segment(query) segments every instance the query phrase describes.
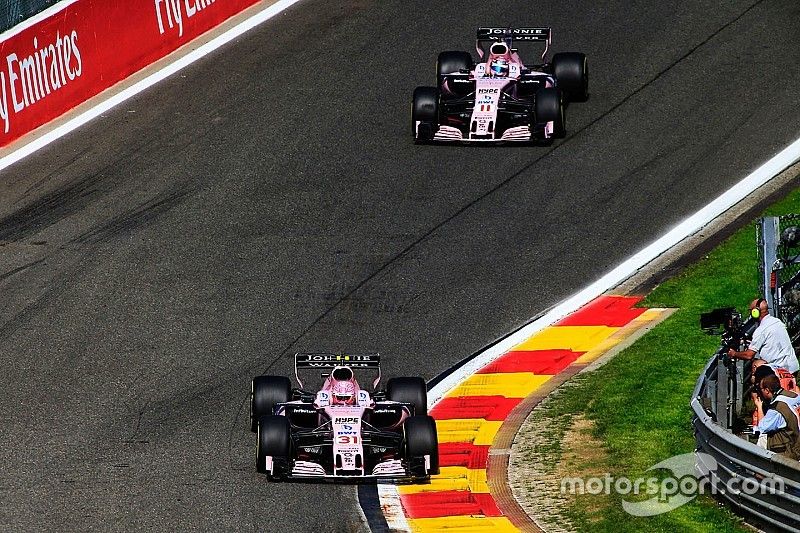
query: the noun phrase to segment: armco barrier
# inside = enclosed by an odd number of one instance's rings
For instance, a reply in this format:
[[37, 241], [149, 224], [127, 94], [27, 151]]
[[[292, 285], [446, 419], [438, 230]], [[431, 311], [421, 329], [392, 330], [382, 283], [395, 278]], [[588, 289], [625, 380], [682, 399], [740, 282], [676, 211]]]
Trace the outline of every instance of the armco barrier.
[[[725, 430], [716, 423], [715, 406], [711, 392], [716, 386], [718, 358], [714, 356], [706, 366], [696, 385], [691, 402], [693, 413], [693, 423], [698, 452], [702, 452], [713, 458], [716, 464], [704, 464], [704, 456], [698, 455], [698, 467], [703, 471], [710, 471], [708, 476], [714, 496], [729, 503], [742, 514], [754, 516], [765, 525], [789, 531], [800, 531], [800, 463], [763, 449]], [[756, 483], [767, 485], [773, 481], [782, 481], [784, 491], [741, 490]]]
[[123, 2], [116, 0], [67, 0], [51, 8], [46, 17], [31, 25], [21, 24], [0, 35], [0, 148], [44, 124], [170, 53], [260, 0], [149, 0], [137, 2]]

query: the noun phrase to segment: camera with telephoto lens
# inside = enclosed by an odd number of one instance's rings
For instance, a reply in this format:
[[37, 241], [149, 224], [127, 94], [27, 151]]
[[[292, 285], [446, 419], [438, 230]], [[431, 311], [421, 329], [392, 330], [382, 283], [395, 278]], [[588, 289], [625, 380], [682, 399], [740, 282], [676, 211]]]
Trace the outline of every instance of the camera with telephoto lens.
[[727, 354], [728, 350], [742, 351], [752, 338], [753, 333], [759, 323], [758, 319], [750, 317], [744, 322], [740, 313], [733, 307], [727, 307], [700, 314], [700, 327], [707, 333], [713, 335], [720, 335], [721, 339], [720, 347], [717, 353], [726, 366], [732, 362]]

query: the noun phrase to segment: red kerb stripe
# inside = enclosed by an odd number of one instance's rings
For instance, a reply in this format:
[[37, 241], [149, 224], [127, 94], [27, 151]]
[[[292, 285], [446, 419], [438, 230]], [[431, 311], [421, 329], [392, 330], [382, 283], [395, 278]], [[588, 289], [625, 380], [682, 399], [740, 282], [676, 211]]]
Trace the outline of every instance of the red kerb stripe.
[[556, 326], [598, 326], [623, 327], [647, 310], [644, 308], [632, 308], [643, 298], [639, 297], [615, 296], [601, 296], [592, 302], [556, 324]]
[[562, 371], [585, 352], [575, 352], [565, 349], [559, 350], [514, 351], [507, 353], [478, 371], [479, 374], [496, 373], [531, 372], [541, 375], [554, 375]]
[[470, 443], [439, 443], [440, 466], [444, 467], [449, 466], [460, 466], [472, 469], [486, 469], [490, 445], [474, 445]]
[[437, 403], [429, 414], [438, 420], [479, 418], [492, 421], [504, 421], [508, 414], [522, 399], [516, 398], [506, 398], [502, 396], [467, 396], [446, 398]]
[[466, 491], [443, 491], [441, 492], [429, 492], [405, 495], [401, 495], [401, 502], [407, 518], [414, 519], [472, 515], [503, 516], [490, 494], [477, 494]]

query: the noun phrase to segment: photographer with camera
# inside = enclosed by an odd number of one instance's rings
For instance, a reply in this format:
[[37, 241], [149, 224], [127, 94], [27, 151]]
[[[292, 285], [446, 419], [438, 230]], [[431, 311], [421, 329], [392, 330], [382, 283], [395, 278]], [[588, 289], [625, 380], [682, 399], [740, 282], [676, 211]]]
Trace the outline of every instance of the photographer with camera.
[[[767, 437], [767, 449], [795, 460], [800, 460], [800, 398], [797, 394], [783, 389], [777, 376], [771, 375], [763, 378], [757, 386], [759, 394], [754, 400], [761, 419], [756, 428], [762, 435]], [[769, 401], [770, 409], [766, 411], [764, 403]]]
[[751, 360], [755, 358], [765, 360], [773, 369], [782, 368], [797, 376], [800, 366], [785, 325], [781, 320], [770, 315], [767, 303], [763, 298], [758, 298], [750, 304], [750, 316], [760, 322], [753, 333], [752, 338], [747, 349], [739, 351], [732, 348], [727, 351], [727, 355], [733, 359]]

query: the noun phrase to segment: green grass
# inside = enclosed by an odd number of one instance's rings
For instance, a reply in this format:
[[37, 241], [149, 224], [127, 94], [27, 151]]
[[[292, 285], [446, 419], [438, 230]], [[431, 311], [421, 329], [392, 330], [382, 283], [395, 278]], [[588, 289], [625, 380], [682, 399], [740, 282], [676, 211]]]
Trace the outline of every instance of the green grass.
[[[541, 416], [554, 422], [549, 426], [551, 446], [531, 456], [531, 460], [557, 461], [561, 453], [559, 442], [574, 416], [581, 415], [593, 422], [593, 436], [603, 444], [602, 464], [593, 461], [592, 471], [608, 472], [614, 477], [650, 477], [652, 473], [644, 473], [649, 467], [672, 456], [692, 452], [695, 446], [691, 423], [690, 397], [698, 377], [707, 361], [719, 345], [719, 338], [707, 335], [699, 330], [699, 314], [717, 307], [735, 306], [743, 312], [759, 291], [754, 221], [740, 230], [699, 262], [689, 267], [680, 275], [662, 284], [644, 299], [643, 306], [679, 308], [670, 318], [597, 370], [580, 376], [564, 387], [542, 410]], [[622, 509], [620, 496], [580, 495], [570, 506], [566, 516], [579, 531], [613, 532], [638, 531], [746, 531], [737, 517], [708, 497], [701, 497], [673, 511], [652, 517], [632, 517]], [[800, 191], [794, 191], [785, 199], [767, 210], [770, 215], [800, 213]]]

